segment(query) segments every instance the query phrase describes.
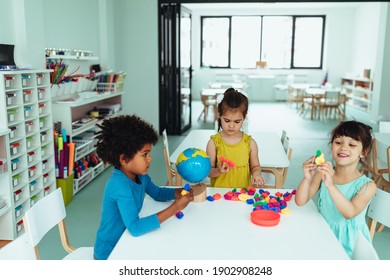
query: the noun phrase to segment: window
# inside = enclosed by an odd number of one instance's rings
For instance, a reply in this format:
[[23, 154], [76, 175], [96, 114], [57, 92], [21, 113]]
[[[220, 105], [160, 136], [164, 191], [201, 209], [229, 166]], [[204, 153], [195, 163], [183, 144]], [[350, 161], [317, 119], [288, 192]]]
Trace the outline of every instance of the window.
[[202, 23], [202, 66], [219, 67], [229, 67], [229, 43], [230, 19], [226, 17], [227, 18], [203, 18]]
[[201, 65], [207, 67], [236, 68], [255, 68], [257, 60], [267, 61], [267, 67], [272, 68], [280, 68], [289, 69], [306, 68], [321, 69], [322, 67], [324, 36], [325, 16], [240, 16], [210, 17], [206, 16], [201, 19], [202, 28]]

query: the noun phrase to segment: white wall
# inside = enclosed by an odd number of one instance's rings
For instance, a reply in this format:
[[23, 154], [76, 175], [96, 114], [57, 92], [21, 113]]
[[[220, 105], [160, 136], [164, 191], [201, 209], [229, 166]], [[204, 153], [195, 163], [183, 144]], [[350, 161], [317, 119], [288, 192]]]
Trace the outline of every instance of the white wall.
[[14, 15], [14, 5], [12, 4], [12, 0], [0, 0], [0, 8], [1, 6], [0, 13], [0, 42], [4, 44], [14, 44], [15, 42], [15, 32], [13, 32], [15, 28], [14, 25], [15, 16]]
[[390, 104], [390, 79], [388, 78], [390, 75], [390, 51], [389, 53], [390, 45], [390, 5], [387, 3], [381, 3], [380, 22], [378, 29], [378, 33], [380, 34], [379, 39], [378, 47], [376, 52], [377, 54], [377, 64], [375, 65], [374, 76], [374, 87], [373, 112], [370, 117], [373, 122], [377, 122], [378, 118], [383, 117], [390, 118], [390, 112], [389, 108]]
[[157, 131], [159, 128], [159, 99], [158, 76], [158, 19], [157, 0], [146, 0], [142, 1], [132, 0], [113, 0], [114, 8], [115, 48], [116, 67], [127, 72], [126, 93], [123, 97], [123, 107], [125, 112], [129, 114], [136, 114], [152, 124]]
[[365, 3], [356, 10], [355, 19], [353, 23], [354, 29], [354, 42], [352, 50], [352, 54], [354, 58], [352, 62], [352, 67], [351, 71], [362, 77], [364, 69], [371, 69], [373, 75], [373, 70], [375, 67], [377, 56], [377, 50], [380, 13], [380, 3]]
[[45, 47], [75, 49], [88, 50], [93, 51], [95, 56], [100, 56], [100, 33], [99, 24], [100, 20], [99, 13], [99, 0], [66, 0], [43, 0], [44, 27], [45, 41]]

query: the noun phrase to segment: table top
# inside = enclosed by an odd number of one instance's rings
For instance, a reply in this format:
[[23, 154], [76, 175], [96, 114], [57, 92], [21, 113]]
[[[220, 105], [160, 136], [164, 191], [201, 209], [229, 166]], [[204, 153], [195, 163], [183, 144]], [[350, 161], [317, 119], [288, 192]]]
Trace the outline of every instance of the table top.
[[380, 132], [382, 133], [376, 132], [375, 131], [374, 135], [377, 140], [378, 141], [388, 146], [390, 146], [390, 133], [388, 133]]
[[373, 133], [377, 141], [377, 151], [378, 159], [382, 162], [378, 163], [380, 162], [377, 163], [381, 166], [386, 166], [387, 164], [387, 149], [390, 145], [390, 133], [380, 133], [377, 132]]
[[201, 94], [201, 95], [210, 96], [214, 96], [218, 94], [224, 94], [224, 92], [225, 92], [227, 88], [205, 88], [207, 89], [202, 89]]
[[[139, 237], [133, 237], [126, 229], [108, 259], [137, 260], [258, 260], [262, 259], [271, 260], [285, 260], [289, 259], [304, 260], [349, 259], [343, 248], [312, 201], [301, 207], [296, 206], [293, 198], [286, 204], [292, 213], [288, 215], [281, 214], [279, 225], [268, 227], [264, 227], [253, 224], [250, 219], [253, 206], [244, 202], [225, 200], [222, 196], [231, 189], [221, 188], [207, 188], [207, 195], [221, 194], [222, 198], [212, 202], [208, 201], [191, 203], [182, 211], [185, 216], [181, 219], [172, 217], [162, 223], [160, 228]], [[172, 202], [157, 202], [146, 196], [140, 217], [146, 216], [166, 208]], [[273, 194], [279, 190], [268, 190]], [[283, 193], [292, 190], [282, 189]]]
[[[283, 168], [289, 166], [289, 161], [286, 153], [281, 142], [280, 137], [276, 132], [264, 131], [254, 131], [249, 133], [257, 143], [259, 152], [259, 157], [260, 163], [262, 167], [278, 167]], [[171, 155], [170, 158], [171, 163], [176, 163], [177, 158], [185, 149], [190, 148], [199, 148], [206, 151], [207, 142], [211, 138], [209, 137], [217, 132], [214, 130], [191, 130], [189, 134], [185, 138], [182, 142]]]

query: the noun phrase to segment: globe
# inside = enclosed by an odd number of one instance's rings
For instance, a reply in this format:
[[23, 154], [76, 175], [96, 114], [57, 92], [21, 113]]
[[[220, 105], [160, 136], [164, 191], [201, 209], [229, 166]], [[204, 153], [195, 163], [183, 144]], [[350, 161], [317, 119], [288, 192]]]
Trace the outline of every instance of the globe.
[[200, 182], [207, 177], [211, 169], [211, 165], [210, 160], [206, 152], [200, 149], [196, 148], [189, 148], [180, 153], [177, 159], [176, 164], [177, 171], [180, 176], [187, 181], [192, 183], [196, 183]]

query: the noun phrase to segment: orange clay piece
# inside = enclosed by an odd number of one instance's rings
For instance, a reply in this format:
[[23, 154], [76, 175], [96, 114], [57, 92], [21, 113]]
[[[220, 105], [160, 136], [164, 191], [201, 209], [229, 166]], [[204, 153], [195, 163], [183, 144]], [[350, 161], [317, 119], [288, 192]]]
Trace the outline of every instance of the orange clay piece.
[[219, 159], [221, 162], [225, 163], [231, 168], [235, 168], [236, 166], [234, 162], [222, 156], [220, 156]]

